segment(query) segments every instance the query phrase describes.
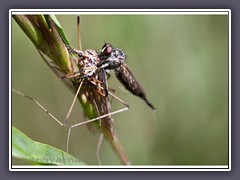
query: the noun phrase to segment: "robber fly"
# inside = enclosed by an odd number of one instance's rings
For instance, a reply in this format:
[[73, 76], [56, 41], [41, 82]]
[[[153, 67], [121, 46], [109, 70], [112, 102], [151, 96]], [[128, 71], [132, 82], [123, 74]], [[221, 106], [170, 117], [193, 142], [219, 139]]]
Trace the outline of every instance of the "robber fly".
[[149, 101], [146, 97], [146, 95], [144, 91], [130, 70], [127, 66], [125, 62], [126, 57], [124, 53], [121, 49], [117, 48], [113, 48], [111, 44], [109, 43], [105, 43], [102, 48], [99, 55], [100, 60], [101, 60], [99, 64], [97, 65], [100, 69], [102, 73], [104, 78], [103, 82], [106, 84], [105, 87], [107, 87], [107, 82], [105, 74], [107, 70], [114, 70], [115, 75], [119, 81], [123, 84], [128, 91], [144, 100], [149, 107], [155, 111], [156, 110], [155, 108]]

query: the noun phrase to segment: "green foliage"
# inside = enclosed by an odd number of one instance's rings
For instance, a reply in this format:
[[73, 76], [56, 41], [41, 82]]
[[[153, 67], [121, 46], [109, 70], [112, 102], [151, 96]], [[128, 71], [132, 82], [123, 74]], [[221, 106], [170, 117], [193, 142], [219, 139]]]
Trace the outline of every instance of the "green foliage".
[[29, 161], [29, 163], [47, 165], [45, 164], [54, 165], [86, 165], [85, 163], [70, 155], [61, 150], [60, 150], [49, 145], [44, 144], [33, 140], [21, 132], [21, 131], [14, 127], [12, 127], [12, 156], [16, 158]]

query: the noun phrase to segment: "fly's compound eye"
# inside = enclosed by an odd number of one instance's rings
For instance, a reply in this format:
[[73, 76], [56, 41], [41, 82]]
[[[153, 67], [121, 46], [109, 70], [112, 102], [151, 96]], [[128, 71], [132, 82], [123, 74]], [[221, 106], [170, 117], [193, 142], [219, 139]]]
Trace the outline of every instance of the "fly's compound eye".
[[113, 50], [113, 48], [111, 44], [109, 43], [105, 43], [102, 48], [101, 53], [102, 56], [106, 56], [110, 55]]

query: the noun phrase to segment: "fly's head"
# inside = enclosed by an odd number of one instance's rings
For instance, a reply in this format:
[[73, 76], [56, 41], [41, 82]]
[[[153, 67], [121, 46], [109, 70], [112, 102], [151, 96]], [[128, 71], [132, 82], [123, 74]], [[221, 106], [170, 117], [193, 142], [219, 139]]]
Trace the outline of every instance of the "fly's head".
[[103, 59], [108, 57], [111, 53], [113, 50], [113, 48], [111, 44], [109, 43], [105, 43], [102, 48], [100, 52], [100, 53], [99, 57]]
[[99, 56], [101, 61], [98, 65], [98, 67], [105, 69], [114, 69], [116, 68], [125, 62], [126, 57], [124, 53], [121, 49], [117, 48], [113, 48], [111, 44], [107, 43], [105, 43], [104, 46], [103, 46]]

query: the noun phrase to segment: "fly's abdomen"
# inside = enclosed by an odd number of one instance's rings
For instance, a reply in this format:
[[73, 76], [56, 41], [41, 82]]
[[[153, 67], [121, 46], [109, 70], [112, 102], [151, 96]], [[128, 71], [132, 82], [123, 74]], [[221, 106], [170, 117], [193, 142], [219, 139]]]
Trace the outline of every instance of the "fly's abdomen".
[[146, 97], [145, 93], [142, 88], [133, 75], [127, 67], [122, 64], [118, 67], [114, 69], [115, 74], [119, 81], [123, 84], [125, 88], [133, 94], [143, 99], [149, 107], [150, 107], [154, 110], [155, 110], [154, 106], [150, 103]]

